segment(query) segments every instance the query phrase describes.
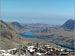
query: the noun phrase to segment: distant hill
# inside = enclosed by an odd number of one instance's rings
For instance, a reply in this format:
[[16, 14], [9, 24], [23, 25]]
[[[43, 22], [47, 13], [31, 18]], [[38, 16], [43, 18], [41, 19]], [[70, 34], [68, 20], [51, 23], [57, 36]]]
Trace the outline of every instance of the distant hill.
[[12, 25], [14, 27], [21, 29], [23, 29], [23, 27], [20, 23], [16, 22], [11, 22], [10, 25]]
[[74, 26], [75, 20], [71, 19], [69, 19], [69, 20], [65, 22], [62, 26], [65, 30], [70, 30], [71, 31], [75, 29], [75, 24]]
[[24, 32], [25, 31], [24, 26], [17, 22], [7, 22], [7, 24], [11, 26], [13, 29], [19, 33]]
[[22, 44], [24, 44], [26, 41], [26, 39], [20, 36], [14, 29], [4, 22], [5, 21], [0, 20], [0, 27], [1, 25], [0, 31], [1, 35], [1, 39], [0, 44], [1, 42], [0, 48], [3, 49], [8, 49], [16, 47], [17, 45], [21, 43]]
[[24, 28], [31, 31], [40, 31], [46, 28], [51, 28], [56, 26], [53, 25], [44, 24], [36, 23], [34, 25], [34, 23], [30, 24], [24, 24]]

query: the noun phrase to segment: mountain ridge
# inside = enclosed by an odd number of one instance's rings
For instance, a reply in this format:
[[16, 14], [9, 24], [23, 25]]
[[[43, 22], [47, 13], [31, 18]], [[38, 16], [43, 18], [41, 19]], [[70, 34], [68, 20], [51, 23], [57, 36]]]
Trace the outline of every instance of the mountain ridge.
[[17, 45], [21, 43], [24, 44], [26, 41], [26, 39], [21, 36], [12, 28], [10, 27], [12, 26], [10, 26], [5, 22], [1, 20], [0, 21], [0, 27], [1, 25], [0, 31], [1, 35], [1, 39], [0, 44], [1, 42], [0, 48], [3, 49], [8, 49], [16, 47]]

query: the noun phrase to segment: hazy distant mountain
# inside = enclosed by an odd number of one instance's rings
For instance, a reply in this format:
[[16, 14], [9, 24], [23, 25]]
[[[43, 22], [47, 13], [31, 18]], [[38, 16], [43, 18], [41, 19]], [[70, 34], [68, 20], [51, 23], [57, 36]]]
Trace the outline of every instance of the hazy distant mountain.
[[26, 39], [20, 36], [16, 31], [3, 21], [1, 19], [0, 22], [0, 27], [1, 25], [0, 31], [1, 35], [1, 39], [0, 44], [1, 42], [0, 48], [4, 49], [8, 49], [11, 48], [16, 47], [17, 44], [24, 43], [26, 42]]
[[8, 22], [7, 24], [9, 25], [19, 33], [24, 32], [25, 31], [24, 26], [17, 22]]
[[21, 24], [18, 22], [8, 22], [9, 25], [18, 32], [21, 33], [29, 31], [36, 31], [37, 29], [37, 31], [47, 28], [45, 27], [50, 28], [55, 27], [53, 25], [43, 24], [35, 23], [37, 24]]
[[69, 19], [69, 20], [65, 22], [62, 26], [65, 30], [74, 30], [75, 28], [75, 24], [74, 26], [75, 20]]
[[20, 23], [16, 22], [11, 22], [10, 25], [14, 27], [19, 29], [23, 29], [24, 28]]
[[38, 23], [34, 23], [36, 24], [32, 23], [34, 24], [24, 24], [24, 28], [31, 31], [40, 31], [46, 28], [51, 28], [56, 26], [53, 25], [44, 24]]

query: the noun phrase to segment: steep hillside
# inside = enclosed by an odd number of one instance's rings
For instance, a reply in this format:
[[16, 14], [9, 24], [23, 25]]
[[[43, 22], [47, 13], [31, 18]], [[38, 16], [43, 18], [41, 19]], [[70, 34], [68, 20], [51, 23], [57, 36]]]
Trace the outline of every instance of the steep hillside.
[[26, 43], [26, 39], [21, 37], [16, 31], [3, 21], [1, 19], [0, 22], [0, 27], [1, 39], [0, 44], [1, 42], [0, 48], [3, 49], [9, 49], [15, 47], [19, 44], [23, 44]]
[[71, 31], [75, 29], [75, 25], [73, 24], [75, 24], [75, 20], [69, 19], [71, 20], [66, 21], [62, 26], [65, 30], [70, 30]]

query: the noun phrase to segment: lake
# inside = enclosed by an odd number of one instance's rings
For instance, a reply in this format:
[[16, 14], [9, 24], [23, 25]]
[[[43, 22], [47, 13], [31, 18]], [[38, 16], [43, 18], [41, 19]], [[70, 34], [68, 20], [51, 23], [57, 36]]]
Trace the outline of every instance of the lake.
[[37, 36], [33, 34], [40, 32], [38, 31], [33, 31], [29, 32], [26, 32], [20, 35], [27, 38], [36, 38]]

